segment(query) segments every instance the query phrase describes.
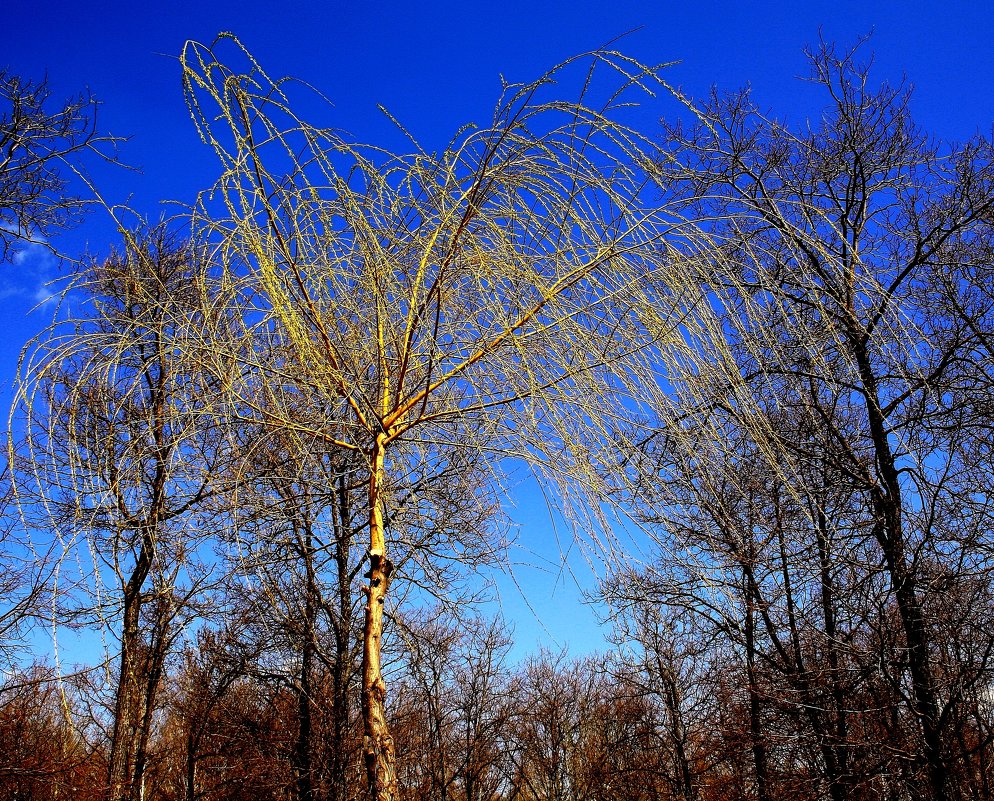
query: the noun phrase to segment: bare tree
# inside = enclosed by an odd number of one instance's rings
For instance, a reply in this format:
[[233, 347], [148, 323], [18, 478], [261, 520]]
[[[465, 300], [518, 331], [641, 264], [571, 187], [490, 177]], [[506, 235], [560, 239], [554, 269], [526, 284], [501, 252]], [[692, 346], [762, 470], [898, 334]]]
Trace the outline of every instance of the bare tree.
[[0, 795], [6, 798], [27, 798], [51, 801], [69, 796], [82, 799], [99, 799], [105, 754], [90, 737], [82, 720], [80, 698], [71, 682], [64, 682], [52, 666], [36, 665], [7, 673], [0, 688]]
[[[240, 470], [242, 482], [236, 497], [238, 538], [230, 549], [232, 563], [229, 595], [233, 615], [251, 617], [267, 642], [263, 649], [272, 663], [285, 665], [285, 680], [297, 697], [297, 738], [292, 755], [299, 798], [347, 798], [348, 740], [355, 706], [353, 688], [358, 659], [355, 634], [359, 603], [352, 588], [362, 569], [362, 553], [355, 542], [361, 527], [356, 521], [356, 494], [364, 488], [355, 481], [350, 463], [315, 441], [301, 441], [280, 430], [269, 431], [257, 428], [245, 449]], [[332, 765], [320, 771], [318, 763], [320, 753], [329, 754]], [[319, 726], [321, 717], [330, 720], [329, 726]]]
[[[266, 422], [353, 453], [364, 473], [369, 569], [363, 637], [362, 701], [367, 771], [372, 796], [380, 801], [397, 797], [393, 742], [385, 713], [386, 689], [381, 666], [383, 619], [392, 573], [390, 524], [408, 478], [441, 461], [455, 445], [499, 476], [502, 456], [525, 458], [571, 478], [592, 479], [593, 443], [605, 443], [603, 421], [630, 413], [635, 366], [618, 366], [650, 343], [665, 351], [674, 337], [674, 289], [685, 285], [676, 252], [665, 252], [662, 237], [684, 221], [646, 204], [648, 140], [619, 119], [629, 103], [659, 85], [656, 72], [610, 51], [569, 62], [534, 84], [507, 87], [488, 127], [464, 129], [444, 152], [398, 156], [353, 144], [340, 133], [307, 125], [292, 114], [287, 81], [272, 81], [242, 49], [245, 73], [227, 66], [207, 47], [189, 43], [182, 56], [190, 107], [204, 139], [217, 151], [224, 173], [213, 191], [201, 198], [196, 228], [225, 261], [232, 283], [245, 282], [254, 306], [243, 315], [247, 337], [262, 329], [284, 344], [284, 359], [232, 354], [264, 382], [240, 393], [238, 404]], [[585, 69], [579, 100], [543, 99], [551, 84]], [[302, 418], [284, 391], [289, 376], [309, 386], [311, 414]]]
[[[357, 541], [362, 534], [366, 471], [352, 452], [263, 423], [246, 436], [239, 491], [231, 500], [237, 505], [237, 541], [232, 545], [231, 597], [236, 608], [242, 607], [269, 631], [269, 648], [288, 669], [286, 680], [298, 696], [298, 738], [294, 759], [300, 797], [347, 797], [348, 744], [354, 706], [353, 683], [358, 662], [356, 624], [360, 618], [354, 585], [366, 563]], [[501, 550], [499, 531], [489, 524], [497, 513], [497, 501], [464, 451], [454, 448], [445, 461], [431, 460], [404, 478], [388, 524], [394, 543], [395, 572], [412, 591], [446, 599], [450, 607], [468, 599], [460, 586], [465, 573], [494, 561]], [[283, 394], [296, 393], [297, 414], [304, 418], [309, 400], [306, 386], [294, 386], [289, 376]], [[329, 770], [318, 770], [315, 760], [320, 752], [331, 756]], [[319, 731], [317, 721], [329, 716], [333, 725]], [[330, 774], [328, 780], [319, 782], [316, 776]]]
[[0, 262], [8, 258], [15, 243], [23, 241], [44, 241], [57, 230], [76, 223], [88, 201], [71, 189], [71, 181], [66, 173], [78, 173], [87, 154], [112, 161], [116, 159], [115, 146], [121, 140], [100, 133], [97, 124], [98, 101], [88, 92], [68, 100], [59, 107], [52, 108], [47, 80], [31, 82], [0, 69]]
[[181, 667], [176, 673], [162, 728], [163, 748], [168, 763], [161, 785], [149, 789], [149, 796], [178, 801], [293, 798], [296, 779], [292, 756], [295, 744], [296, 700], [281, 676], [271, 677], [259, 672], [260, 657], [251, 631], [237, 630], [237, 641], [227, 641], [230, 632], [208, 634], [185, 650]]
[[514, 801], [577, 801], [589, 798], [613, 798], [637, 801], [665, 796], [665, 785], [658, 780], [658, 751], [651, 735], [652, 724], [650, 707], [630, 692], [627, 672], [617, 683], [598, 657], [570, 661], [565, 654], [553, 655], [544, 651], [523, 664], [516, 685], [515, 715], [509, 744], [513, 761], [506, 797]]
[[397, 701], [392, 711], [393, 728], [401, 735], [398, 757], [402, 787], [408, 797], [446, 801], [496, 801], [503, 796], [509, 771], [508, 739], [513, 725], [516, 680], [505, 661], [511, 640], [500, 618], [489, 621], [476, 617], [459, 620], [445, 614], [445, 609], [431, 608], [416, 615], [408, 615], [399, 623], [406, 652], [399, 669]]
[[212, 796], [213, 787], [202, 778], [204, 766], [213, 767], [212, 761], [224, 757], [216, 749], [220, 733], [218, 721], [230, 696], [237, 692], [237, 686], [249, 676], [258, 652], [240, 621], [234, 620], [219, 631], [201, 629], [194, 638], [183, 647], [178, 664], [167, 678], [165, 723], [160, 734], [166, 754], [166, 764], [159, 790], [165, 797], [185, 801], [193, 801]]
[[613, 575], [601, 584], [601, 596], [611, 609], [612, 638], [618, 649], [608, 658], [608, 668], [617, 675], [617, 684], [644, 702], [650, 711], [653, 739], [646, 747], [658, 752], [660, 758], [643, 766], [645, 784], [665, 787], [668, 796], [694, 801], [698, 796], [702, 782], [700, 767], [706, 760], [701, 757], [703, 732], [714, 725], [712, 705], [714, 688], [712, 638], [699, 620], [675, 603], [661, 603], [657, 593], [661, 584], [650, 572], [639, 572]]
[[[23, 362], [20, 397], [30, 439], [18, 487], [25, 511], [35, 524], [45, 524], [66, 557], [59, 569], [60, 587], [52, 602], [56, 621], [106, 625], [121, 642], [115, 682], [109, 774], [111, 799], [141, 798], [153, 716], [167, 654], [211, 576], [198, 567], [201, 546], [227, 519], [222, 509], [206, 507], [223, 486], [230, 486], [223, 413], [213, 403], [219, 392], [213, 376], [198, 368], [197, 337], [201, 328], [210, 326], [201, 312], [208, 289], [205, 269], [188, 249], [175, 245], [161, 229], [132, 239], [125, 253], [83, 271], [66, 300], [84, 313], [55, 327], [35, 343]], [[78, 570], [91, 557], [92, 577]]]
[[[747, 92], [719, 95], [691, 108], [699, 119], [695, 128], [668, 127], [658, 170], [663, 186], [685, 197], [689, 215], [713, 221], [708, 226], [723, 255], [712, 262], [712, 301], [725, 307], [726, 344], [709, 349], [684, 387], [709, 413], [690, 415], [671, 430], [697, 430], [695, 452], [670, 462], [679, 484], [694, 487], [684, 520], [707, 521], [707, 547], [724, 568], [741, 570], [747, 655], [766, 653], [818, 717], [807, 717], [819, 740], [833, 798], [849, 798], [855, 778], [847, 726], [857, 723], [844, 678], [866, 668], [898, 698], [898, 723], [913, 733], [888, 780], [934, 800], [959, 797], [965, 788], [952, 781], [959, 686], [979, 681], [976, 665], [947, 663], [941, 631], [939, 566], [956, 565], [957, 576], [946, 580], [961, 587], [991, 582], [989, 505], [975, 502], [983, 482], [967, 454], [990, 439], [982, 409], [989, 409], [990, 310], [974, 281], [994, 242], [992, 142], [978, 138], [961, 147], [939, 148], [911, 123], [906, 89], [885, 85], [875, 91], [856, 53], [825, 45], [811, 54], [812, 79], [830, 98], [819, 126], [796, 130], [761, 114]], [[882, 660], [869, 669], [857, 646], [871, 626]], [[820, 684], [812, 684], [811, 644], [826, 661]], [[970, 605], [971, 627], [987, 617], [982, 601]], [[657, 439], [657, 455], [670, 443]], [[697, 564], [704, 576], [714, 564]]]

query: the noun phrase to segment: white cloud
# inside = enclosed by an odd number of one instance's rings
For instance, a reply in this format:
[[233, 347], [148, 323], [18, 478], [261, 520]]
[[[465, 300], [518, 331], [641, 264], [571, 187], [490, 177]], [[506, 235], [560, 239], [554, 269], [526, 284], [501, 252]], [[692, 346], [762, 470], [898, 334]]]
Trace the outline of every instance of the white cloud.
[[21, 298], [26, 306], [25, 313], [31, 307], [46, 303], [54, 298], [56, 294], [51, 285], [58, 279], [58, 269], [59, 261], [44, 241], [20, 243], [14, 252], [8, 265], [0, 266], [0, 299], [12, 303]]

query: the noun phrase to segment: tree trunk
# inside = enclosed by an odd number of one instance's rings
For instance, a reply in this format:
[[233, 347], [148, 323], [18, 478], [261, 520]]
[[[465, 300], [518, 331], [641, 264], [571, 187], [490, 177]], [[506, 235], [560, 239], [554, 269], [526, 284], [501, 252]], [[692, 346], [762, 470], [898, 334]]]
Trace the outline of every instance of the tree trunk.
[[332, 620], [335, 642], [334, 662], [332, 668], [332, 702], [333, 722], [331, 736], [330, 801], [345, 801], [348, 797], [348, 768], [351, 743], [347, 743], [350, 718], [350, 701], [349, 692], [350, 676], [353, 668], [352, 655], [352, 637], [353, 605], [349, 559], [353, 533], [351, 511], [353, 506], [345, 469], [336, 474], [335, 556], [338, 582], [337, 613]]
[[769, 790], [769, 779], [766, 740], [762, 725], [761, 699], [758, 690], [758, 679], [755, 668], [755, 658], [757, 654], [755, 642], [755, 625], [754, 594], [748, 580], [743, 583], [746, 597], [745, 623], [745, 649], [749, 702], [749, 715], [750, 737], [755, 773], [757, 797], [759, 801], [771, 801]]
[[395, 750], [386, 715], [386, 687], [381, 670], [381, 653], [384, 606], [393, 567], [386, 555], [383, 513], [384, 450], [385, 434], [379, 434], [370, 457], [369, 506], [370, 525], [369, 584], [365, 589], [366, 599], [363, 638], [362, 686], [362, 707], [364, 726], [364, 756], [371, 798], [375, 801], [398, 801], [399, 795], [395, 764]]
[[186, 759], [185, 796], [185, 801], [196, 801], [197, 751], [197, 745], [193, 730], [194, 725], [192, 721], [188, 723], [190, 727], [187, 737], [186, 750], [187, 748]]
[[305, 600], [301, 652], [301, 660], [299, 680], [297, 688], [298, 729], [293, 758], [297, 779], [298, 798], [302, 801], [313, 801], [314, 791], [312, 779], [312, 716], [311, 711], [313, 659], [316, 648], [316, 591], [313, 567], [312, 541], [309, 528], [306, 521], [303, 525], [304, 537], [303, 547], [306, 576]]
[[336, 644], [332, 680], [332, 690], [333, 722], [331, 736], [330, 801], [346, 801], [348, 788], [347, 783], [348, 755], [346, 739], [347, 735], [349, 710], [348, 685], [349, 654], [348, 643], [336, 634]]
[[829, 680], [833, 702], [834, 730], [834, 742], [832, 746], [836, 762], [836, 771], [830, 778], [830, 793], [834, 801], [843, 801], [849, 797], [849, 745], [848, 724], [845, 695], [841, 680], [838, 633], [835, 614], [835, 596], [829, 550], [828, 527], [823, 508], [819, 505], [817, 531], [817, 542], [819, 561], [820, 592], [828, 661], [830, 673]]
[[675, 776], [683, 801], [694, 801], [697, 797], [694, 772], [687, 751], [688, 735], [683, 716], [683, 704], [675, 665], [664, 664], [662, 656], [657, 651], [657, 665], [663, 685], [665, 702], [669, 713], [670, 735], [674, 746]]
[[914, 568], [908, 564], [903, 523], [903, 499], [898, 469], [888, 436], [889, 432], [879, 399], [877, 377], [874, 373], [863, 337], [859, 337], [853, 350], [861, 378], [879, 482], [872, 486], [871, 495], [875, 517], [874, 533], [883, 553], [905, 635], [915, 714], [918, 720], [923, 740], [923, 757], [927, 767], [929, 785], [933, 801], [948, 801], [947, 768], [942, 748], [938, 696], [931, 662], [929, 637], [920, 600]]
[[149, 747], [155, 703], [164, 668], [164, 661], [168, 647], [173, 611], [170, 599], [160, 596], [155, 603], [156, 623], [153, 627], [148, 643], [143, 649], [144, 657], [141, 662], [142, 685], [139, 701], [141, 714], [140, 723], [135, 739], [134, 777], [131, 793], [132, 801], [141, 801], [144, 797], [144, 776], [149, 760]]
[[141, 638], [140, 620], [143, 604], [141, 588], [149, 572], [154, 546], [154, 537], [146, 534], [134, 572], [124, 588], [124, 603], [122, 633], [122, 649], [115, 703], [115, 713], [108, 773], [108, 798], [112, 801], [139, 801], [142, 797], [143, 776], [151, 719], [151, 706], [160, 676], [168, 624], [168, 615], [159, 621], [160, 630], [153, 634], [152, 641], [146, 647]]
[[139, 681], [137, 674], [137, 665], [139, 646], [139, 629], [140, 601], [137, 593], [126, 592], [124, 603], [124, 616], [122, 632], [122, 648], [115, 702], [114, 721], [108, 770], [108, 798], [112, 801], [129, 801], [132, 797], [132, 786], [135, 780], [134, 771], [136, 759], [137, 731], [141, 718]]

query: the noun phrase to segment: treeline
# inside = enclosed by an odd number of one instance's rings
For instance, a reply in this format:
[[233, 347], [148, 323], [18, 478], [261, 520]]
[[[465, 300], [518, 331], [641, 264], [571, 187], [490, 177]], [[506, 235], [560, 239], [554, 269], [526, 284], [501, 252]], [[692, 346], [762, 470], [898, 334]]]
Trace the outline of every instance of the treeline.
[[[405, 638], [410, 645], [388, 670], [393, 696], [389, 720], [397, 745], [397, 773], [403, 797], [423, 801], [533, 801], [695, 799], [718, 801], [766, 798], [906, 798], [921, 781], [920, 747], [906, 697], [880, 673], [861, 683], [856, 666], [848, 670], [846, 725], [841, 736], [834, 724], [833, 685], [839, 680], [830, 665], [811, 654], [803, 679], [768, 667], [757, 670], [728, 643], [714, 643], [675, 628], [655, 607], [643, 606], [637, 619], [639, 638], [607, 654], [580, 659], [544, 651], [516, 666], [506, 663], [510, 634], [496, 621], [440, 622], [435, 613], [409, 625]], [[178, 650], [157, 694], [150, 735], [144, 747], [143, 792], [147, 799], [359, 799], [367, 797], [357, 692], [358, 665], [349, 666], [344, 706], [336, 698], [336, 666], [321, 658], [303, 675], [300, 645], [253, 642], [247, 628], [204, 631]], [[0, 711], [0, 794], [9, 799], [104, 799], [110, 756], [107, 726], [111, 711], [100, 671], [57, 679], [53, 670], [37, 668], [6, 679]], [[990, 699], [978, 690], [958, 699], [946, 725], [943, 745], [950, 797], [980, 799], [990, 797]], [[845, 756], [844, 773], [828, 774], [825, 748]], [[896, 644], [880, 656], [896, 664], [904, 657]]]
[[[126, 232], [121, 253], [78, 269], [54, 326], [25, 350], [7, 455], [3, 635], [13, 667], [0, 690], [1, 785], [8, 798], [264, 798], [464, 801], [989, 799], [994, 750], [994, 547], [990, 485], [994, 470], [994, 144], [981, 136], [961, 146], [938, 145], [912, 123], [907, 89], [873, 83], [853, 53], [825, 45], [811, 54], [812, 80], [828, 97], [816, 121], [796, 127], [764, 115], [746, 92], [688, 101], [659, 137], [632, 126], [633, 99], [667, 89], [657, 72], [610, 51], [565, 64], [531, 86], [507, 86], [490, 127], [463, 129], [444, 153], [392, 156], [296, 118], [286, 81], [271, 81], [230, 36], [211, 49], [190, 43], [181, 58], [192, 117], [221, 162], [221, 177], [191, 212], [192, 234], [179, 240], [163, 227]], [[548, 652], [508, 665], [509, 631], [477, 614], [478, 574], [507, 560], [506, 486], [522, 464], [608, 567], [600, 592], [615, 650], [586, 660]], [[42, 626], [104, 640], [110, 659], [99, 667], [23, 667], [22, 636]], [[583, 71], [576, 102], [555, 95], [574, 68]], [[629, 534], [653, 548], [646, 563], [628, 551]], [[217, 60], [227, 46], [243, 71]]]

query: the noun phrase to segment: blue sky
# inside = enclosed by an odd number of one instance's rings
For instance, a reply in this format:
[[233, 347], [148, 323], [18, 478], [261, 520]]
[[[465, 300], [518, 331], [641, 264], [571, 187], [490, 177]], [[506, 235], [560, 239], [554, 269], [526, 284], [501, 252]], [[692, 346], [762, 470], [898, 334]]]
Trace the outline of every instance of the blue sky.
[[[215, 160], [197, 138], [183, 103], [177, 57], [187, 38], [209, 43], [220, 30], [234, 31], [272, 75], [295, 75], [322, 90], [334, 104], [313, 121], [349, 130], [361, 140], [399, 147], [397, 131], [376, 108], [381, 103], [429, 149], [441, 148], [463, 122], [486, 120], [499, 93], [501, 73], [510, 81], [532, 80], [558, 61], [638, 28], [617, 46], [647, 63], [681, 61], [668, 71], [669, 81], [698, 96], [714, 85], [731, 89], [750, 83], [760, 104], [797, 121], [818, 112], [822, 98], [798, 77], [807, 71], [801, 49], [821, 36], [844, 45], [871, 31], [877, 78], [898, 81], [906, 76], [915, 87], [914, 115], [921, 126], [940, 138], [958, 140], [990, 130], [994, 115], [994, 14], [987, 2], [851, 2], [845, 0], [802, 2], [551, 2], [512, 0], [482, 4], [462, 2], [257, 2], [61, 2], [7, 0], [4, 11], [0, 64], [25, 77], [48, 76], [57, 99], [87, 87], [102, 100], [101, 128], [130, 139], [121, 150], [122, 159], [142, 171], [100, 170], [94, 174], [109, 202], [126, 202], [149, 218], [171, 213], [162, 200], [189, 202], [215, 179]], [[504, 612], [516, 621], [520, 653], [543, 641], [553, 647], [568, 643], [582, 650], [599, 644], [592, 611], [577, 608], [578, 591], [568, 575], [561, 575], [547, 512], [524, 497], [518, 507], [522, 542], [547, 562], [543, 570], [523, 569], [520, 576], [533, 607], [543, 609], [547, 631], [538, 626], [514, 591], [505, 595]], [[0, 406], [9, 405], [9, 388], [20, 347], [46, 322], [46, 312], [26, 313], [47, 294], [43, 282], [60, 274], [56, 262], [35, 247], [0, 269]], [[115, 236], [109, 221], [97, 215], [56, 243], [67, 253], [105, 253]], [[576, 560], [578, 576], [590, 576], [581, 560]]]

